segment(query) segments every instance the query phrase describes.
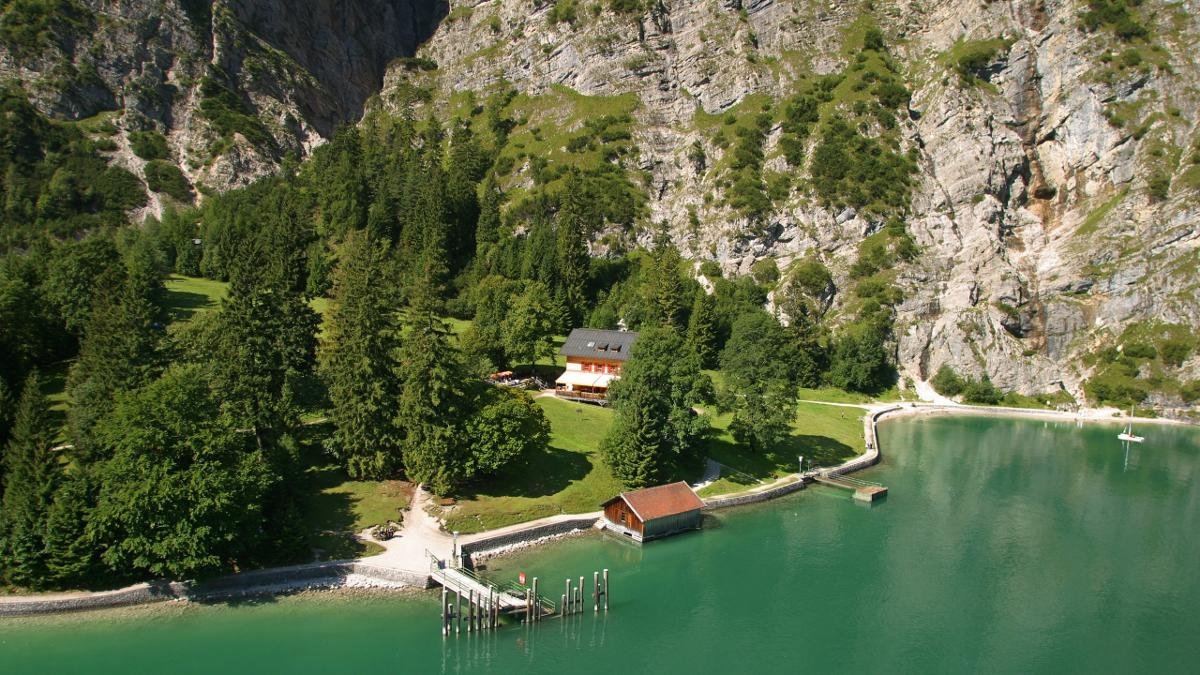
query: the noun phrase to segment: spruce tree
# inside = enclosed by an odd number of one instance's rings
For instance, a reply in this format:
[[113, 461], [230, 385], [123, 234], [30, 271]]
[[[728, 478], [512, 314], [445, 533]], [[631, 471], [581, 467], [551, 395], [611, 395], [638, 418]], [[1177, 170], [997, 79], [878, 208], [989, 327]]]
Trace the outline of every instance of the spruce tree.
[[716, 366], [717, 346], [718, 336], [715, 309], [715, 300], [701, 289], [696, 295], [689, 320], [687, 334], [687, 343], [692, 352], [698, 356], [703, 368], [712, 368]]
[[252, 429], [260, 448], [268, 448], [297, 422], [299, 385], [313, 369], [318, 318], [302, 296], [293, 286], [293, 279], [281, 278], [280, 266], [263, 263], [267, 257], [261, 246], [248, 246], [241, 252], [232, 269], [228, 295], [217, 317], [218, 331], [212, 362], [215, 385], [222, 394], [227, 411], [240, 426]]
[[5, 578], [13, 585], [37, 589], [46, 587], [50, 583], [45, 540], [50, 509], [61, 478], [59, 457], [52, 447], [53, 431], [39, 373], [35, 369], [25, 381], [18, 404], [10, 439], [5, 451], [4, 462], [7, 472], [0, 512], [0, 558], [3, 562]]
[[527, 282], [525, 291], [514, 299], [502, 325], [503, 341], [505, 353], [513, 365], [532, 365], [542, 358], [553, 358], [554, 349], [553, 338], [557, 309], [545, 285], [539, 282]]
[[683, 337], [671, 326], [650, 327], [640, 333], [622, 370], [622, 377], [610, 387], [610, 398], [615, 414], [613, 426], [601, 444], [601, 450], [614, 475], [628, 487], [641, 487], [661, 483], [699, 461], [703, 440], [709, 428], [707, 419], [691, 410], [703, 393], [710, 385], [700, 371], [699, 358], [685, 353]]
[[149, 380], [156, 360], [156, 345], [159, 334], [154, 322], [159, 309], [141, 295], [147, 292], [146, 284], [131, 277], [124, 291], [117, 298], [103, 298], [98, 301], [97, 309], [89, 318], [78, 357], [70, 370], [67, 387], [72, 404], [67, 413], [69, 434], [78, 456], [90, 462], [94, 449], [91, 433], [95, 423], [111, 410], [117, 393], [133, 389]]
[[405, 470], [410, 480], [424, 484], [436, 494], [446, 494], [455, 488], [466, 474], [465, 458], [469, 441], [460, 431], [469, 413], [464, 388], [466, 378], [457, 353], [450, 342], [448, 329], [438, 315], [436, 298], [426, 285], [416, 287], [405, 320], [405, 340], [400, 352], [399, 372], [403, 386], [397, 413], [397, 422], [405, 434], [403, 457]]
[[680, 270], [682, 259], [678, 251], [665, 236], [660, 236], [656, 242], [644, 291], [652, 319], [656, 322], [681, 328], [683, 323], [683, 311], [684, 285]]
[[94, 542], [88, 539], [86, 530], [96, 498], [96, 486], [87, 470], [80, 469], [66, 476], [56, 492], [48, 512], [45, 541], [48, 577], [55, 586], [62, 588], [78, 587], [87, 583], [99, 570], [98, 552]]
[[2, 450], [7, 444], [15, 412], [15, 402], [9, 392], [8, 386], [3, 377], [0, 377], [0, 496], [3, 496], [5, 471]]
[[[493, 176], [489, 175], [480, 187], [481, 195], [479, 203], [479, 217], [477, 222], [475, 239], [476, 245], [476, 257], [485, 258], [491, 246], [498, 242], [500, 238], [501, 214], [501, 207], [503, 203], [503, 194], [499, 189]], [[497, 271], [488, 266], [487, 271], [494, 272]]]
[[565, 328], [580, 326], [586, 310], [586, 291], [588, 280], [590, 261], [587, 244], [590, 233], [587, 216], [588, 209], [583, 199], [582, 188], [577, 174], [573, 172], [566, 181], [560, 209], [557, 216], [556, 259], [558, 289], [561, 289], [561, 301], [565, 310]]
[[480, 204], [476, 187], [486, 171], [488, 161], [485, 153], [474, 136], [468, 123], [460, 123], [455, 126], [451, 135], [449, 156], [446, 165], [446, 198], [451, 228], [449, 253], [452, 269], [461, 269], [476, 249], [476, 229], [480, 214]]
[[326, 447], [344, 463], [352, 478], [379, 480], [390, 477], [403, 467], [403, 434], [395, 420], [402, 390], [396, 362], [401, 341], [396, 309], [398, 305], [393, 289], [396, 284], [387, 277], [386, 249], [366, 234], [349, 236], [341, 252], [341, 263], [336, 271], [326, 347], [321, 353], [321, 372], [328, 386], [334, 431], [326, 441]]

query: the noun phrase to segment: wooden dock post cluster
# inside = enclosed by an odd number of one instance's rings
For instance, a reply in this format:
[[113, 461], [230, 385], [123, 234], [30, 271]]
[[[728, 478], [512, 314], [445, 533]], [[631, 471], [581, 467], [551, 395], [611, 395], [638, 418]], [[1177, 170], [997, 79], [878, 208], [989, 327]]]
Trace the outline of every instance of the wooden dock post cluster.
[[[580, 576], [576, 584], [572, 584], [572, 579], [566, 578], [564, 585], [564, 592], [560, 594], [559, 615], [564, 616], [583, 613], [585, 605], [585, 576]], [[539, 623], [548, 614], [538, 593], [539, 581], [535, 576], [526, 591], [525, 623]], [[604, 568], [603, 572], [593, 572], [593, 587], [592, 592], [594, 613], [601, 609], [601, 602], [603, 598], [603, 610], [609, 611], [609, 570]]]
[[490, 586], [486, 594], [472, 590], [467, 591], [465, 599], [467, 603], [465, 614], [463, 607], [464, 593], [459, 590], [454, 590], [454, 597], [450, 598], [450, 591], [443, 585], [442, 592], [442, 636], [448, 636], [452, 629], [456, 635], [462, 632], [465, 620], [467, 633], [499, 628], [500, 605], [498, 593]]

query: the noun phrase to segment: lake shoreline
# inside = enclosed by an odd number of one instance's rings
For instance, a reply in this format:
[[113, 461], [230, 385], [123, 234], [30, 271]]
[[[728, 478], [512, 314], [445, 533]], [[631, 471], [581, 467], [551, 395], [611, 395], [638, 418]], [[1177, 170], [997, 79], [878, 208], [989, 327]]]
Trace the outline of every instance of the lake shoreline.
[[[204, 583], [154, 581], [106, 591], [0, 596], [0, 618], [73, 613], [174, 601], [209, 603], [231, 601], [248, 597], [348, 590], [370, 590], [374, 592], [419, 591], [430, 588], [429, 574], [376, 565], [366, 558], [266, 569], [223, 577]], [[804, 488], [818, 474], [845, 475], [873, 466], [882, 460], [877, 433], [879, 423], [913, 417], [981, 416], [1062, 422], [1120, 424], [1124, 423], [1193, 426], [1191, 422], [1161, 418], [1113, 417], [1095, 409], [1077, 412], [928, 403], [866, 404], [829, 404], [864, 409], [865, 452], [838, 465], [785, 476], [755, 488], [706, 498], [707, 511], [771, 500]], [[473, 564], [540, 547], [563, 538], [577, 536], [596, 528], [597, 513], [557, 516], [567, 526], [549, 530], [538, 521], [481, 532], [472, 537], [478, 541], [504, 536], [504, 540], [493, 547], [464, 548], [463, 552]]]

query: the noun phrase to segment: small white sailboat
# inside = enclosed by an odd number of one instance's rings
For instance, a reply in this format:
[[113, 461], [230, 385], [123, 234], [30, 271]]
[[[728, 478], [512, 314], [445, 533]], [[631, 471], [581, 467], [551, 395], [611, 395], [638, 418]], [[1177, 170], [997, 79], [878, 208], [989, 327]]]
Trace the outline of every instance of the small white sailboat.
[[[1133, 433], [1132, 428], [1132, 423], [1130, 420], [1127, 424], [1123, 432], [1118, 435], [1118, 439], [1123, 441], [1137, 443], [1143, 443], [1144, 438]], [[1132, 408], [1130, 411], [1130, 417], [1132, 417]]]

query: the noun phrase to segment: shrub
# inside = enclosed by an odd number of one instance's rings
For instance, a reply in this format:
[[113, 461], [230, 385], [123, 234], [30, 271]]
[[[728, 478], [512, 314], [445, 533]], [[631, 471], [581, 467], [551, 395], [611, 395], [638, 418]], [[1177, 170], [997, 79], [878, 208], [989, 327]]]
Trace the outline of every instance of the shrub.
[[959, 395], [963, 390], [965, 385], [963, 379], [947, 364], [943, 364], [939, 369], [935, 375], [930, 381], [931, 386], [940, 394], [944, 396], [951, 397]]
[[1160, 202], [1166, 200], [1169, 194], [1171, 180], [1169, 175], [1161, 171], [1157, 171], [1148, 180], [1148, 191], [1152, 200]]
[[1187, 403], [1192, 403], [1200, 399], [1200, 380], [1195, 380], [1181, 386], [1180, 390], [1180, 394], [1183, 400]]
[[722, 277], [722, 272], [720, 266], [715, 261], [707, 260], [702, 263], [699, 269], [700, 274], [712, 280], [718, 279]]
[[169, 151], [166, 139], [160, 132], [152, 131], [134, 131], [129, 134], [129, 140], [131, 148], [135, 155], [144, 160], [160, 160], [169, 158]]
[[191, 186], [187, 179], [179, 168], [173, 164], [160, 160], [155, 160], [148, 163], [145, 168], [145, 176], [147, 185], [153, 192], [166, 194], [179, 201], [186, 202], [191, 200]]
[[1152, 345], [1144, 343], [1131, 343], [1124, 346], [1122, 352], [1126, 357], [1136, 359], [1154, 359], [1157, 355], [1157, 349]]
[[985, 405], [998, 405], [1004, 396], [1004, 393], [993, 385], [987, 375], [984, 375], [981, 380], [976, 381], [969, 379], [965, 382], [963, 389], [963, 398], [965, 402], [969, 403]]
[[31, 58], [39, 54], [48, 43], [71, 36], [87, 27], [93, 19], [91, 12], [77, 0], [6, 0], [0, 3], [0, 41], [18, 58]]
[[1109, 28], [1118, 38], [1127, 41], [1147, 36], [1148, 32], [1147, 28], [1140, 22], [1131, 6], [1141, 5], [1141, 0], [1088, 0], [1088, 9], [1082, 16], [1082, 22], [1085, 28], [1091, 31], [1095, 31], [1102, 27]]
[[1189, 356], [1193, 347], [1193, 341], [1187, 338], [1173, 337], [1162, 342], [1159, 352], [1162, 357], [1163, 363], [1172, 367], [1179, 367]]
[[772, 258], [765, 258], [754, 263], [751, 269], [751, 273], [756, 282], [764, 286], [770, 287], [778, 281], [780, 274], [776, 261]]
[[1008, 49], [1010, 42], [1001, 38], [993, 39], [961, 42], [955, 45], [950, 54], [950, 65], [959, 76], [961, 81], [965, 85], [973, 85], [980, 84], [986, 81], [985, 77], [987, 69], [1000, 53]]
[[554, 5], [550, 10], [547, 17], [550, 24], [567, 23], [574, 26], [578, 18], [578, 10], [576, 0], [557, 0]]

